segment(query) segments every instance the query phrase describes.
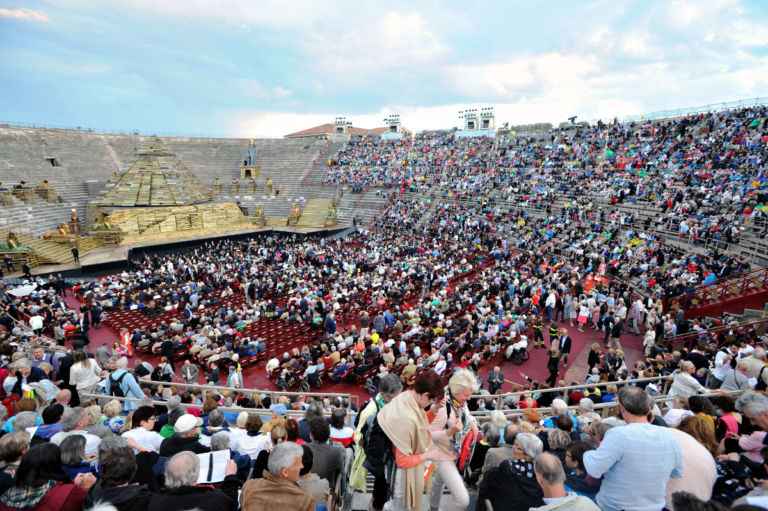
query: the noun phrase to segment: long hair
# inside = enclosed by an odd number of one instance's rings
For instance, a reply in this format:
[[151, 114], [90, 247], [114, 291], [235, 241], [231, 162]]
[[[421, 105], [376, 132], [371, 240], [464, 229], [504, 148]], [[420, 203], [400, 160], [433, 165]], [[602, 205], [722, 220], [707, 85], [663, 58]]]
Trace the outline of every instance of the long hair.
[[58, 445], [50, 443], [45, 443], [30, 448], [23, 456], [15, 475], [15, 482], [17, 486], [37, 486], [48, 480], [52, 480], [69, 483], [72, 480], [62, 468], [61, 452]]
[[82, 363], [86, 370], [91, 368], [91, 362], [85, 350], [80, 349], [75, 351], [74, 356], [75, 363]]
[[677, 429], [690, 435], [700, 443], [715, 457], [718, 455], [718, 449], [719, 445], [708, 421], [702, 417], [693, 415], [695, 416], [688, 416], [683, 418]]

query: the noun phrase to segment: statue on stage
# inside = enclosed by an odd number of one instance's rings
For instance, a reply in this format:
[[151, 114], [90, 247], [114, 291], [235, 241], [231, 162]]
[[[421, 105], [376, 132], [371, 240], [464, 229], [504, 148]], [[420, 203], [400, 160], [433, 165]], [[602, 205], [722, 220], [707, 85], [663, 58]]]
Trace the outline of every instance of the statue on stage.
[[83, 231], [76, 209], [71, 209], [71, 216], [69, 224], [69, 233], [77, 235], [82, 235]]
[[221, 181], [219, 177], [216, 177], [213, 186], [213, 192], [216, 196], [217, 195], [221, 194], [222, 190], [222, 185]]
[[230, 195], [237, 195], [239, 192], [239, 185], [240, 185], [239, 181], [237, 177], [232, 177], [232, 179], [230, 187]]
[[291, 208], [291, 211], [288, 217], [297, 218], [301, 216], [301, 211], [296, 204], [293, 204]]
[[337, 225], [337, 213], [335, 208], [332, 204], [329, 209], [325, 220], [325, 225], [326, 227], [330, 226], [334, 226]]
[[101, 212], [98, 219], [93, 226], [92, 231], [107, 231], [116, 230], [114, 226], [111, 223], [109, 219], [109, 213]]
[[256, 192], [256, 181], [254, 178], [250, 178], [247, 185], [247, 193], [252, 194]]
[[273, 183], [271, 179], [272, 178], [267, 178], [267, 179], [264, 184], [264, 192], [269, 195], [271, 195], [273, 190]]
[[56, 232], [46, 232], [43, 236], [44, 239], [49, 239], [57, 241], [66, 241], [77, 238], [77, 236], [72, 234], [68, 225], [67, 222], [60, 222]]
[[266, 223], [266, 216], [261, 206], [257, 204], [254, 209], [254, 212], [252, 221], [254, 225], [264, 226]]
[[37, 194], [45, 200], [49, 202], [58, 202], [58, 197], [54, 188], [50, 184], [46, 178], [42, 183], [37, 186], [36, 189]]

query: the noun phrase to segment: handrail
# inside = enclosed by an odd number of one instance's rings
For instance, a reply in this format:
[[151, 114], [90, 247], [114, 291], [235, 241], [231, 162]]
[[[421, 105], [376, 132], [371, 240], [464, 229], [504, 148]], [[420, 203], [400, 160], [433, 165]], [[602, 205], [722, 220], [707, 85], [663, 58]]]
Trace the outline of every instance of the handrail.
[[273, 390], [265, 390], [241, 388], [233, 388], [219, 385], [195, 383], [189, 384], [182, 382], [172, 382], [138, 379], [137, 382], [140, 385], [145, 383], [155, 385], [200, 388], [203, 392], [204, 397], [206, 390], [224, 390], [230, 392], [254, 394], [259, 394], [263, 393], [268, 394], [292, 396], [329, 397], [349, 398], [350, 402], [354, 399], [357, 405], [358, 396], [350, 393], [316, 392], [297, 392]]
[[[145, 402], [148, 398], [129, 398], [125, 397], [111, 396], [104, 394], [79, 393], [80, 396], [91, 399], [96, 399], [117, 400], [121, 402]], [[268, 409], [260, 408], [232, 407], [219, 406], [215, 409], [227, 412], [243, 412], [263, 414], [268, 414], [272, 412]], [[300, 411], [296, 410], [286, 409], [286, 417], [303, 417], [305, 413], [303, 409]], [[202, 409], [202, 405], [187, 403], [182, 403], [179, 405], [187, 408]], [[166, 406], [168, 402], [164, 401], [151, 400], [152, 406]], [[347, 416], [356, 416], [358, 412], [351, 410], [347, 410]], [[323, 415], [327, 417], [331, 417], [331, 412], [323, 410]]]
[[[524, 415], [526, 409], [499, 410], [504, 414], [507, 419], [520, 417]], [[607, 410], [612, 409], [618, 406], [618, 401], [607, 403], [601, 403], [593, 405], [595, 410]], [[711, 393], [699, 394], [697, 396], [706, 397], [710, 397], [723, 395], [723, 393], [734, 396], [740, 394], [745, 391], [727, 391]], [[675, 396], [662, 395], [651, 397], [655, 405], [673, 400]], [[497, 410], [481, 410], [469, 413], [476, 418], [490, 418], [492, 412]], [[551, 408], [547, 407], [532, 408], [537, 411], [543, 416], [551, 416]], [[574, 411], [579, 409], [580, 405], [569, 405], [566, 410]], [[605, 412], [601, 415], [605, 418]]]

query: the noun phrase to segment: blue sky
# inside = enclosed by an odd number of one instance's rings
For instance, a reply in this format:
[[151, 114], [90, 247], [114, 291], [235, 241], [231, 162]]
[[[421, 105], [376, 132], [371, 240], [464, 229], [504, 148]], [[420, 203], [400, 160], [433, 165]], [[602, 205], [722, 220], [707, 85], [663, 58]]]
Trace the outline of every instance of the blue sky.
[[768, 95], [768, 2], [731, 0], [490, 2], [403, 2], [196, 0], [62, 0], [32, 1], [0, 0], [0, 120], [44, 124], [165, 133], [276, 137], [345, 116], [358, 126], [375, 127], [388, 113], [399, 113], [405, 126], [415, 130], [458, 126], [457, 111], [469, 107], [495, 106], [499, 123], [560, 122], [573, 115], [589, 120]]

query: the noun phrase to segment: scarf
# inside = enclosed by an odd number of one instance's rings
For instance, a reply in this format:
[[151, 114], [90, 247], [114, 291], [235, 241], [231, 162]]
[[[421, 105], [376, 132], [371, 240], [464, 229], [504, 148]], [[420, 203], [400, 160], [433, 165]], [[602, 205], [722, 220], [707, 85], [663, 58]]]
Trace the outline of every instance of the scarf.
[[0, 497], [0, 501], [7, 506], [18, 509], [29, 509], [37, 506], [52, 488], [58, 484], [58, 481], [49, 480], [40, 485], [32, 486], [34, 485], [17, 486], [13, 487], [8, 490]]
[[[425, 413], [415, 401], [413, 392], [408, 391], [400, 394], [378, 412], [378, 420], [382, 429], [398, 450], [406, 456], [422, 453], [434, 447], [429, 430], [429, 422]], [[412, 510], [421, 510], [421, 503], [424, 490], [424, 462], [413, 467], [406, 469], [402, 469], [402, 476], [404, 492], [403, 499], [405, 507]]]

